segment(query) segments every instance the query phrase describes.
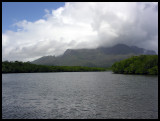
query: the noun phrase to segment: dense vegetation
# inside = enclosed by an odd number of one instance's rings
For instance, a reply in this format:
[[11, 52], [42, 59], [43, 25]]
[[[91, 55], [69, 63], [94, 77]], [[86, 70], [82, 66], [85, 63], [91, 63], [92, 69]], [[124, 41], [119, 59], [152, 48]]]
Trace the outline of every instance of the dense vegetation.
[[130, 58], [117, 62], [112, 65], [112, 71], [115, 73], [133, 74], [146, 74], [157, 75], [158, 73], [158, 55], [142, 55], [138, 56], [134, 56]]
[[10, 62], [6, 61], [2, 62], [2, 73], [25, 73], [42, 72], [79, 72], [96, 71], [102, 71], [111, 70], [115, 73], [130, 74], [146, 74], [157, 75], [158, 73], [158, 55], [142, 55], [138, 56], [133, 56], [130, 58], [114, 63], [111, 68], [106, 68], [90, 67], [72, 66], [55, 66], [39, 65], [33, 64], [29, 62], [18, 62], [20, 61]]
[[40, 72], [79, 72], [94, 71], [103, 71], [107, 70], [105, 68], [89, 67], [72, 66], [52, 66], [40, 65], [32, 64], [29, 62], [21, 62], [17, 61], [13, 62], [4, 61], [3, 63], [2, 61], [2, 73], [25, 73]]

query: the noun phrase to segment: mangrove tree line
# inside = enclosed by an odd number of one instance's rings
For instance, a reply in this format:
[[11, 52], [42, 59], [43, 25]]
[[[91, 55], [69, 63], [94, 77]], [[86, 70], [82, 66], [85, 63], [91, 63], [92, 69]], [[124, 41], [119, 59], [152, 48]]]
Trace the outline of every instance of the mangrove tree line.
[[158, 73], [158, 55], [142, 55], [138, 56], [133, 56], [130, 58], [117, 62], [112, 65], [112, 71], [115, 73], [130, 74], [146, 74], [157, 75]]

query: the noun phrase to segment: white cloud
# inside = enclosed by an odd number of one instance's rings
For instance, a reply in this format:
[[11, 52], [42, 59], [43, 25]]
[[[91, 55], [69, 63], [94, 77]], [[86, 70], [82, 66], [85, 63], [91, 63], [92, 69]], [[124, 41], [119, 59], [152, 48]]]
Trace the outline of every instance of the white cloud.
[[158, 8], [158, 3], [135, 3], [131, 2], [127, 3], [113, 3], [105, 2], [97, 3], [87, 2], [83, 3], [77, 2], [72, 3], [66, 3], [65, 6], [59, 8], [55, 10], [50, 11], [47, 9], [44, 10], [46, 14], [45, 14], [43, 18], [36, 21], [32, 22], [25, 20], [20, 21], [14, 24], [18, 29], [15, 31], [8, 31], [2, 34], [2, 60], [19, 60], [26, 61], [31, 60], [47, 55], [58, 55], [63, 54], [64, 51], [69, 48], [94, 48], [100, 46], [108, 46], [113, 45], [117, 43], [125, 43], [129, 45], [135, 45], [149, 49], [153, 49], [158, 51], [158, 11], [156, 7]]

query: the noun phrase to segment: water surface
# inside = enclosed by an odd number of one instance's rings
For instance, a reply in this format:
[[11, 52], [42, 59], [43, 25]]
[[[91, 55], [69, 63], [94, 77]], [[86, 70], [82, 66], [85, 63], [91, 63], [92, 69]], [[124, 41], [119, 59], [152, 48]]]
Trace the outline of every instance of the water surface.
[[66, 72], [64, 73], [32, 73], [10, 74], [2, 74], [2, 118], [5, 119], [54, 119], [59, 118], [66, 119], [100, 119], [104, 118], [109, 119], [127, 119], [144, 119], [148, 118], [151, 119], [158, 118], [158, 76], [131, 75], [113, 74], [110, 72]]

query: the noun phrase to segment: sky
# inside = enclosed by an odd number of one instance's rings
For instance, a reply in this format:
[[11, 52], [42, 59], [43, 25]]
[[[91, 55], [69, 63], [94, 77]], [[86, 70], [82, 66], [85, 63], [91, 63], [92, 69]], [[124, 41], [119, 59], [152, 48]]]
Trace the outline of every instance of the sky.
[[23, 20], [31, 21], [33, 22], [39, 19], [44, 18], [42, 17], [46, 14], [45, 9], [48, 10], [56, 9], [62, 6], [64, 6], [65, 3], [63, 2], [32, 2], [2, 2], [3, 13], [2, 14], [2, 32], [4, 32], [8, 30], [11, 30], [16, 31], [16, 28], [11, 25], [17, 22]]
[[131, 46], [136, 46], [150, 50], [154, 50], [158, 53], [158, 2], [95, 2], [97, 3], [91, 2], [66, 2], [68, 3], [60, 2], [2, 2], [2, 61], [6, 60], [13, 61], [17, 60], [20, 61], [31, 61], [40, 58], [40, 57], [49, 55], [58, 56], [64, 53], [66, 49], [94, 48], [102, 46], [110, 47], [116, 44], [121, 43]]

